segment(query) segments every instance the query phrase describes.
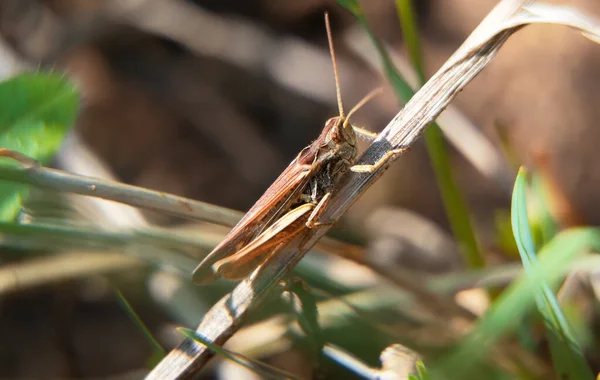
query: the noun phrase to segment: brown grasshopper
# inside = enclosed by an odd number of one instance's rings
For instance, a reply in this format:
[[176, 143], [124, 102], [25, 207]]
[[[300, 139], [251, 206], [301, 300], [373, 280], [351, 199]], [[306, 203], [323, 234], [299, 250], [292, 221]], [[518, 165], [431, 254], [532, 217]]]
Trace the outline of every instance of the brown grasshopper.
[[345, 116], [342, 104], [338, 73], [328, 16], [326, 13], [325, 18], [330, 51], [333, 64], [339, 111], [340, 115], [329, 119], [319, 137], [308, 147], [304, 148], [223, 240], [198, 266], [193, 273], [193, 281], [197, 284], [207, 284], [219, 276], [231, 279], [240, 279], [250, 274], [267, 255], [274, 255], [282, 247], [306, 228], [312, 228], [320, 224], [318, 217], [324, 209], [340, 176], [349, 169], [358, 172], [370, 172], [388, 159], [386, 155], [374, 165], [351, 166], [357, 157], [357, 133], [372, 139], [374, 134], [356, 127], [350, 123], [349, 116], [376, 94], [370, 93]]

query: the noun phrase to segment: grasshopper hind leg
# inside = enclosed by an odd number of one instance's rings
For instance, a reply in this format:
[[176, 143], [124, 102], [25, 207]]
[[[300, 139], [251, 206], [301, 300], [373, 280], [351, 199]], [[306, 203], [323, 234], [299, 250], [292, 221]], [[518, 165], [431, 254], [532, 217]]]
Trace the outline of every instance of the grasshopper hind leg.
[[282, 243], [274, 248], [268, 254], [255, 257], [251, 262], [247, 262], [242, 266], [238, 262], [226, 259], [216, 262], [212, 267], [214, 273], [230, 280], [237, 280], [245, 278], [254, 272], [255, 269], [262, 266], [264, 262], [266, 262], [279, 253], [285, 244]]
[[259, 268], [259, 270], [254, 272], [254, 270], [244, 274], [242, 277], [245, 277], [251, 274], [253, 274], [253, 278], [259, 275], [264, 264], [270, 261], [281, 252], [281, 251], [286, 245], [287, 244], [283, 243], [279, 245], [266, 255], [263, 259], [254, 269]]
[[325, 222], [321, 222], [317, 219], [321, 216], [330, 199], [332, 194], [328, 191], [323, 197], [316, 206], [311, 213], [306, 223], [307, 228], [314, 228], [319, 226], [332, 225], [335, 223]]

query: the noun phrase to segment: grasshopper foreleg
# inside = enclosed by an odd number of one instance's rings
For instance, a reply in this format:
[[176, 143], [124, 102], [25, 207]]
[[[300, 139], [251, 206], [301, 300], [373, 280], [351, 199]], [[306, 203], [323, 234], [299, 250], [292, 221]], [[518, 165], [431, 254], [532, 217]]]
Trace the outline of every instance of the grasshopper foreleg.
[[387, 161], [391, 159], [405, 151], [405, 148], [397, 148], [399, 149], [394, 149], [387, 152], [376, 162], [373, 164], [355, 165], [350, 168], [351, 171], [359, 173], [370, 173], [374, 172], [384, 165], [385, 165]]

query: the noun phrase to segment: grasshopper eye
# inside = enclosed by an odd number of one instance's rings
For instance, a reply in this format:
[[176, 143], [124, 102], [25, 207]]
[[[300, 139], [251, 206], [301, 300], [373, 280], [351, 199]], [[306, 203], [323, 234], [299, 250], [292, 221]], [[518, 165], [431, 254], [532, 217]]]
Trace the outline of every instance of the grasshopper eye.
[[333, 123], [329, 136], [332, 142], [339, 144], [346, 141], [346, 134], [344, 130], [345, 126], [344, 125], [344, 119], [340, 118], [341, 117], [336, 117], [329, 120]]

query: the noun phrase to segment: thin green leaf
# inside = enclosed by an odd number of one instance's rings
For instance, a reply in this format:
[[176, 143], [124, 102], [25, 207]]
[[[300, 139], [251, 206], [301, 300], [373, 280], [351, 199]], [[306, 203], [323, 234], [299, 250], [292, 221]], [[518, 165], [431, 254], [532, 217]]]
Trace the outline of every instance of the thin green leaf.
[[115, 294], [119, 302], [122, 307], [130, 317], [134, 323], [154, 348], [154, 352], [150, 358], [150, 362], [158, 362], [164, 358], [166, 352], [164, 348], [152, 334], [151, 332], [138, 315], [124, 296], [121, 291], [114, 287]]
[[355, 16], [360, 25], [362, 26], [365, 31], [378, 52], [383, 64], [385, 73], [401, 101], [405, 103], [414, 95], [414, 92], [408, 84], [402, 79], [384, 47], [372, 32], [368, 25], [360, 6], [356, 0], [338, 0], [339, 4]]
[[196, 341], [206, 346], [216, 354], [233, 361], [257, 373], [266, 378], [278, 380], [283, 379], [299, 379], [299, 378], [290, 373], [242, 355], [240, 354], [231, 352], [213, 343], [205, 337], [200, 334], [196, 331], [188, 328], [179, 327], [178, 330], [188, 338]]
[[550, 204], [543, 186], [549, 186], [548, 184], [544, 184], [543, 178], [537, 173], [533, 173], [531, 185], [539, 201], [539, 209], [536, 215], [536, 226], [539, 230], [541, 244], [536, 245], [538, 247], [545, 244], [551, 240], [558, 231], [558, 227], [556, 223], [553, 219], [550, 213]]
[[[542, 316], [548, 337], [554, 365], [560, 379], [581, 379], [592, 378], [592, 372], [588, 366], [579, 346], [575, 339], [549, 284], [543, 278], [532, 282], [534, 289], [537, 308]], [[535, 268], [539, 265], [527, 214], [526, 193], [526, 169], [520, 168], [513, 193], [511, 214], [513, 230], [526, 275], [531, 276]]]
[[364, 17], [361, 9], [359, 4], [357, 0], [337, 0], [338, 4], [339, 4], [346, 9], [351, 13], [357, 18], [361, 18]]
[[417, 19], [412, 4], [412, 0], [396, 0], [396, 8], [401, 28], [403, 35], [403, 39], [407, 48], [409, 56], [418, 75], [421, 83], [425, 83], [424, 63], [417, 24]]
[[593, 228], [576, 228], [561, 232], [540, 251], [539, 262], [527, 275], [522, 275], [502, 293], [466, 338], [445, 356], [429, 368], [437, 373], [441, 373], [446, 379], [476, 379], [480, 378], [474, 369], [486, 361], [490, 348], [502, 337], [514, 332], [521, 323], [527, 311], [531, 309], [535, 301], [534, 294], [534, 287], [542, 281], [547, 282], [551, 287], [555, 286], [564, 275], [564, 268], [568, 266], [585, 251], [591, 248], [600, 251], [600, 230]]
[[428, 380], [431, 378], [430, 377], [424, 364], [422, 360], [418, 360], [416, 364], [417, 369], [418, 373], [419, 379], [424, 380]]
[[510, 217], [510, 212], [507, 210], [501, 209], [494, 211], [495, 235], [495, 241], [504, 254], [510, 257], [518, 257], [518, 249], [513, 235]]
[[290, 295], [290, 304], [297, 318], [300, 327], [306, 335], [315, 346], [315, 352], [319, 355], [326, 342], [325, 341], [318, 320], [318, 314], [317, 301], [305, 282], [298, 278], [292, 278], [287, 283], [287, 290]]
[[[75, 88], [65, 77], [54, 74], [37, 74], [23, 74], [0, 83], [0, 144], [0, 148], [6, 148], [20, 152], [39, 161], [43, 164], [47, 164], [59, 148], [64, 138], [75, 120], [79, 106], [79, 96]], [[0, 183], [0, 220], [12, 220], [18, 213], [21, 205], [22, 199], [27, 196], [29, 186], [10, 183]], [[18, 165], [8, 160], [2, 159], [0, 165]]]

